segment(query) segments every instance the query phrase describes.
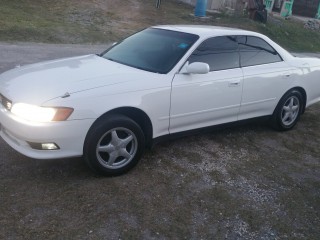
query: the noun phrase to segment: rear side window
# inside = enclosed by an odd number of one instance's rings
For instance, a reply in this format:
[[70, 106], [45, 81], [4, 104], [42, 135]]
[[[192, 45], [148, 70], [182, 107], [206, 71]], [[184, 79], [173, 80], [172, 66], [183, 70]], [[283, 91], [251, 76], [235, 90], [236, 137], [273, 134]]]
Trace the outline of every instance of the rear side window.
[[240, 57], [240, 61], [241, 67], [242, 67], [265, 64], [278, 62], [282, 61], [282, 59], [275, 49], [272, 48], [267, 42], [260, 38], [251, 36], [238, 36], [237, 38], [239, 45]]
[[234, 36], [222, 36], [220, 37], [216, 37], [209, 39], [205, 40], [192, 54], [189, 59], [189, 63], [196, 62], [202, 62], [207, 63], [210, 67], [210, 71], [214, 71], [221, 70], [236, 68], [240, 67], [238, 48], [238, 44]]

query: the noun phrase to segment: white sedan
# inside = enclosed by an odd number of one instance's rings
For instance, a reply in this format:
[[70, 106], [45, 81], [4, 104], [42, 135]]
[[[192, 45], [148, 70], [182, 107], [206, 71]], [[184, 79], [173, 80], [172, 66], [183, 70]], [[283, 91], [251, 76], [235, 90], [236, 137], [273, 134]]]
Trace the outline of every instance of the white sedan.
[[267, 37], [258, 33], [236, 29], [206, 26], [172, 26], [151, 27], [135, 34], [114, 45], [100, 55], [89, 55], [40, 63], [17, 68], [0, 75], [0, 135], [9, 145], [19, 152], [32, 158], [47, 159], [83, 156], [88, 165], [96, 172], [105, 175], [117, 175], [126, 172], [136, 165], [145, 149], [164, 137], [206, 128], [211, 126], [268, 116], [273, 127], [279, 130], [288, 130], [293, 128], [306, 108], [320, 100], [320, 59], [295, 57]]

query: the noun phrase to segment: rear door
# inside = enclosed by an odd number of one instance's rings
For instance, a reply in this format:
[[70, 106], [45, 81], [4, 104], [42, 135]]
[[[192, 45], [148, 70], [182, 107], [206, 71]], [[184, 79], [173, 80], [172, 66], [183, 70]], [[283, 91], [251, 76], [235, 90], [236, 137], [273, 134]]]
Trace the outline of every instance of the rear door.
[[240, 62], [243, 72], [244, 77], [243, 86], [243, 91], [241, 105], [239, 115], [239, 120], [269, 115], [272, 114], [279, 100], [292, 83], [292, 69], [281, 57], [272, 46], [269, 45], [264, 39], [253, 36], [238, 36], [237, 39], [239, 44]]

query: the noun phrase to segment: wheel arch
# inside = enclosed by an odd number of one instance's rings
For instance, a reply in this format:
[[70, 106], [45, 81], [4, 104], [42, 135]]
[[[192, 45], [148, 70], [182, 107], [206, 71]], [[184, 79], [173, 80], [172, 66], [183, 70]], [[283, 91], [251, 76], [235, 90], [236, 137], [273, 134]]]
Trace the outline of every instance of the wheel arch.
[[302, 115], [305, 111], [307, 99], [307, 95], [305, 90], [304, 88], [299, 86], [300, 87], [295, 87], [287, 91], [288, 92], [294, 90], [296, 90], [300, 92], [303, 98], [303, 104], [302, 106], [303, 108], [301, 112]]
[[[305, 90], [301, 87], [293, 87], [286, 91], [279, 100], [279, 101], [276, 106], [270, 119], [270, 123], [273, 128], [279, 131], [285, 131], [290, 130], [295, 126], [298, 121], [301, 114], [305, 111], [306, 101], [306, 94]], [[300, 104], [301, 107], [295, 115], [291, 115], [292, 120], [289, 120], [292, 122], [286, 123], [285, 123], [282, 117], [282, 113], [283, 111], [284, 105], [288, 100], [290, 98], [294, 96], [298, 96], [299, 94], [299, 99], [303, 100]]]
[[92, 125], [93, 126], [96, 122], [101, 121], [106, 117], [115, 114], [123, 115], [131, 119], [137, 123], [141, 128], [145, 136], [146, 143], [147, 147], [150, 147], [152, 143], [153, 133], [153, 126], [151, 120], [147, 114], [142, 110], [138, 108], [132, 107], [120, 107], [111, 110], [103, 114], [98, 118], [96, 120]]
[[275, 109], [274, 110], [275, 113], [277, 107], [283, 96], [284, 96], [289, 92], [295, 90], [300, 92], [303, 98], [303, 103], [302, 108], [303, 106], [301, 113], [302, 115], [305, 111], [307, 99], [307, 95], [306, 92], [304, 88], [299, 86], [295, 86], [297, 87], [294, 87], [288, 90], [282, 95], [277, 104]]

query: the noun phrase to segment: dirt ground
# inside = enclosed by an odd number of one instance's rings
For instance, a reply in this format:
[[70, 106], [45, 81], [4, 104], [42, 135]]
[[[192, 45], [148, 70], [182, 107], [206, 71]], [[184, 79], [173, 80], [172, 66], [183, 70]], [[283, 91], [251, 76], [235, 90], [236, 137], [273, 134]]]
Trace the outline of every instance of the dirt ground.
[[[275, 131], [264, 125], [254, 124], [184, 138], [158, 145], [153, 150], [147, 151], [137, 168], [125, 175], [114, 178], [104, 178], [94, 175], [80, 158], [42, 161], [25, 157], [14, 151], [0, 139], [0, 239], [179, 239], [319, 239], [320, 232], [320, 105], [316, 104], [307, 110], [294, 130], [282, 133]], [[64, 56], [100, 51], [102, 46], [71, 46], [24, 44], [12, 45], [0, 44], [1, 66], [1, 72], [16, 65]]]

